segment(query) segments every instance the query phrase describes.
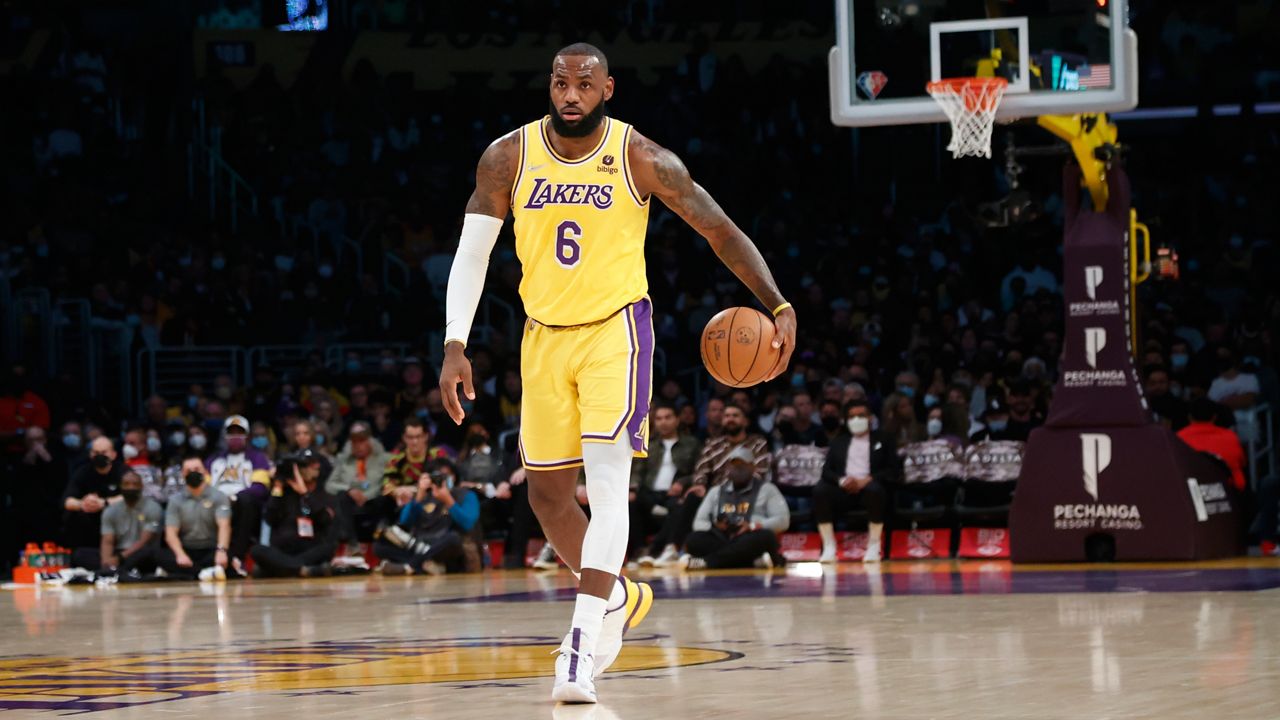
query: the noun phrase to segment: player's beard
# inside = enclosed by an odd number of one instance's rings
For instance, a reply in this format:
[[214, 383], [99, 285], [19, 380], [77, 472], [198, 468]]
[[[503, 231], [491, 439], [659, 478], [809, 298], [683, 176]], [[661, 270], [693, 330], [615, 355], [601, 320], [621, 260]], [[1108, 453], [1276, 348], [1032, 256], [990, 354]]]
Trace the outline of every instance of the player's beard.
[[580, 138], [589, 136], [602, 124], [607, 112], [606, 104], [603, 100], [590, 112], [585, 114], [577, 121], [571, 124], [564, 120], [561, 116], [553, 101], [549, 101], [551, 123], [556, 135], [567, 138]]

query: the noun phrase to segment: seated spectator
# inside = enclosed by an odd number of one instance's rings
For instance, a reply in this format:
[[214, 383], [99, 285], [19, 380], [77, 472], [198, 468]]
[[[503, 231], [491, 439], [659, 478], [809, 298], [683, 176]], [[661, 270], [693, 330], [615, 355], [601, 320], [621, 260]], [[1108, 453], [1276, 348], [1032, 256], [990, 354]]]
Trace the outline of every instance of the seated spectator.
[[251, 550], [255, 577], [311, 577], [331, 574], [330, 562], [336, 546], [332, 531], [337, 515], [334, 497], [318, 485], [321, 468], [320, 458], [314, 450], [302, 450], [296, 457], [283, 459], [272, 482], [272, 489], [263, 515], [270, 529], [270, 546], [256, 545]]
[[1144, 371], [1144, 392], [1149, 406], [1157, 420], [1176, 432], [1187, 425], [1187, 403], [1181, 398], [1171, 392], [1171, 381], [1168, 369], [1162, 365], [1149, 365]]
[[125, 465], [139, 474], [144, 484], [144, 495], [158, 501], [164, 499], [163, 489], [164, 481], [162, 468], [156, 466], [161, 449], [158, 442], [153, 450], [148, 443], [148, 431], [144, 428], [132, 428], [126, 432], [121, 449]]
[[397, 524], [388, 528], [374, 546], [375, 554], [383, 560], [378, 569], [385, 574], [412, 574], [419, 571], [435, 575], [464, 568], [464, 535], [470, 532], [479, 518], [479, 502], [474, 492], [455, 485], [456, 472], [448, 459], [434, 459], [417, 483], [416, 493], [401, 509]]
[[432, 460], [448, 457], [442, 449], [431, 446], [431, 433], [420, 418], [411, 415], [403, 422], [402, 449], [391, 456], [384, 472], [384, 482], [394, 487], [414, 488], [426, 470], [427, 464]]
[[[663, 507], [665, 517], [680, 505], [686, 491], [690, 486], [701, 448], [700, 442], [692, 435], [681, 433], [674, 409], [667, 405], [657, 405], [652, 412], [653, 428], [657, 435], [657, 442], [650, 442], [648, 457], [633, 460], [631, 472], [630, 523], [630, 549], [634, 552], [643, 547], [645, 538], [655, 523], [654, 508]], [[647, 553], [637, 561], [642, 565], [652, 565], [656, 559]]]
[[326, 482], [332, 472], [332, 463], [323, 443], [318, 442], [315, 424], [308, 420], [301, 419], [296, 421], [289, 427], [288, 438], [288, 447], [285, 454], [294, 455], [305, 449], [313, 449], [321, 456], [321, 483]]
[[755, 455], [745, 447], [737, 446], [725, 458], [727, 481], [711, 489], [701, 503], [686, 545], [687, 553], [681, 556], [680, 567], [691, 570], [750, 567], [771, 567], [784, 561], [779, 553], [778, 535], [788, 529], [790, 516], [788, 507], [780, 491], [765, 479], [755, 463]]
[[884, 518], [890, 485], [896, 480], [900, 465], [893, 437], [885, 433], [871, 431], [871, 412], [866, 402], [854, 400], [846, 406], [846, 427], [831, 445], [823, 469], [821, 481], [813, 493], [814, 516], [824, 545], [819, 562], [835, 563], [837, 549], [834, 531], [834, 523], [837, 515], [859, 507], [867, 511], [869, 540], [864, 562], [874, 563], [880, 561]]
[[269, 424], [261, 421], [255, 421], [251, 427], [249, 443], [253, 449], [263, 454], [268, 458], [276, 457], [277, 445], [275, 435]]
[[828, 446], [839, 435], [844, 424], [843, 419], [842, 402], [837, 400], [824, 399], [819, 405], [819, 419], [825, 438], [824, 446]]
[[381, 496], [384, 482], [384, 475], [390, 456], [372, 433], [370, 426], [365, 421], [357, 421], [351, 424], [348, 442], [336, 459], [333, 472], [325, 486], [325, 490], [336, 498], [338, 540], [346, 545], [348, 555], [357, 556], [362, 554], [359, 543], [363, 541], [371, 541], [380, 516], [372, 511], [377, 507], [368, 502]]
[[814, 445], [825, 448], [830, 440], [820, 423], [811, 397], [808, 392], [801, 391], [793, 394], [790, 404], [780, 408], [775, 425], [775, 435], [782, 445]]
[[101, 514], [108, 504], [121, 501], [120, 482], [126, 468], [118, 460], [112, 441], [105, 437], [99, 437], [90, 444], [90, 462], [71, 477], [63, 495], [64, 519], [63, 535], [66, 545], [73, 550], [73, 566], [86, 567], [93, 565], [100, 547]]
[[997, 392], [993, 390], [994, 394], [989, 399], [985, 410], [980, 418], [983, 424], [983, 428], [971, 435], [969, 442], [973, 443], [990, 440], [1013, 440], [1009, 428], [1009, 409]]
[[882, 420], [881, 431], [891, 437], [897, 447], [912, 442], [922, 441], [926, 438], [925, 427], [917, 420], [914, 403], [911, 398], [900, 392], [890, 394], [884, 401], [881, 416]]
[[181, 495], [171, 499], [166, 509], [164, 545], [158, 550], [158, 561], [162, 569], [170, 576], [202, 579], [225, 579], [231, 533], [231, 501], [211, 486], [206, 468], [198, 456], [193, 455], [184, 459], [181, 468], [186, 487]]
[[748, 419], [744, 409], [731, 404], [724, 407], [720, 420], [721, 434], [705, 443], [699, 455], [690, 485], [679, 500], [670, 510], [661, 528], [651, 542], [648, 555], [657, 556], [653, 563], [657, 566], [673, 565], [680, 559], [680, 549], [692, 528], [698, 506], [709, 489], [723, 482], [727, 476], [729, 453], [736, 448], [744, 447], [752, 453], [759, 474], [766, 478], [773, 460], [767, 440], [761, 435], [747, 433]]
[[1191, 403], [1189, 413], [1190, 423], [1177, 433], [1178, 437], [1189, 446], [1198, 451], [1208, 453], [1222, 460], [1230, 472], [1233, 486], [1239, 491], [1243, 491], [1246, 485], [1245, 471], [1247, 462], [1243, 448], [1238, 437], [1233, 431], [1218, 426], [1214, 423], [1220, 407], [1213, 400], [1206, 398], [1199, 398]]
[[488, 430], [480, 422], [473, 422], [468, 425], [457, 464], [460, 482], [482, 493], [486, 492], [485, 487], [496, 486], [498, 476], [501, 471], [501, 460], [494, 455]]
[[1260, 384], [1256, 374], [1241, 372], [1235, 353], [1229, 348], [1224, 346], [1217, 349], [1218, 375], [1212, 382], [1208, 391], [1208, 398], [1214, 402], [1236, 411], [1249, 409], [1256, 405], [1261, 391]]
[[67, 472], [68, 479], [89, 462], [89, 454], [85, 446], [85, 439], [80, 422], [70, 421], [62, 425], [60, 440], [55, 446], [55, 454], [65, 465]]
[[263, 508], [267, 500], [272, 468], [271, 462], [265, 454], [249, 446], [250, 423], [244, 416], [234, 415], [225, 420], [223, 429], [224, 437], [223, 441], [224, 449], [211, 455], [207, 461], [213, 488], [230, 500], [232, 508], [232, 537], [229, 549], [232, 569], [241, 574], [243, 561], [259, 534]]
[[[42, 428], [35, 426], [27, 428], [23, 435], [24, 452], [15, 458], [8, 477], [9, 508], [7, 514], [0, 514], [0, 518], [12, 518], [13, 541], [20, 543], [33, 542], [40, 543], [59, 540], [57, 534], [61, 513], [59, 501], [67, 484], [68, 475], [65, 454], [49, 446], [48, 437]], [[1, 539], [7, 532], [0, 532]]]
[[151, 573], [156, 567], [156, 557], [164, 510], [157, 501], [143, 495], [144, 484], [140, 475], [132, 470], [126, 470], [121, 479], [122, 501], [108, 506], [102, 515], [99, 575], [119, 575], [131, 579], [139, 579], [142, 573]]
[[1023, 442], [1027, 441], [1032, 430], [1044, 424], [1044, 417], [1035, 406], [1032, 388], [1027, 382], [1021, 380], [1010, 384], [1008, 394], [1009, 422], [1005, 433], [1006, 437], [995, 439], [1015, 440]]
[[926, 424], [926, 433], [929, 440], [945, 440], [958, 449], [966, 446], [969, 434], [968, 430], [971, 422], [966, 409], [963, 405], [949, 403], [931, 408], [928, 412], [928, 418]]

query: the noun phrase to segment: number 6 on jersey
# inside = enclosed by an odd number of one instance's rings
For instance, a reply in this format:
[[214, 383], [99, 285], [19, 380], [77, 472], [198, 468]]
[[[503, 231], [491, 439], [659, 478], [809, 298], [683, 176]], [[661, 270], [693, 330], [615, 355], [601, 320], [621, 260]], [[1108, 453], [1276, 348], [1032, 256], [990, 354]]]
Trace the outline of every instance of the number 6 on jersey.
[[557, 226], [556, 247], [556, 260], [562, 267], [573, 268], [580, 261], [581, 247], [579, 242], [582, 238], [582, 229], [577, 222], [570, 220], [565, 220]]

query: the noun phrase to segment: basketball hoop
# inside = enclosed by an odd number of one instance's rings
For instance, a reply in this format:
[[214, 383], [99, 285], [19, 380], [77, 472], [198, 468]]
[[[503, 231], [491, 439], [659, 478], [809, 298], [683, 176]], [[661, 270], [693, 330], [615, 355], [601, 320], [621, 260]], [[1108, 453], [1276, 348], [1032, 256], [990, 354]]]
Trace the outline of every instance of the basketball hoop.
[[927, 91], [942, 108], [950, 120], [952, 128], [952, 137], [947, 149], [953, 152], [953, 157], [980, 156], [991, 157], [991, 138], [995, 115], [1008, 84], [1006, 79], [998, 77], [969, 77], [938, 80], [927, 84]]

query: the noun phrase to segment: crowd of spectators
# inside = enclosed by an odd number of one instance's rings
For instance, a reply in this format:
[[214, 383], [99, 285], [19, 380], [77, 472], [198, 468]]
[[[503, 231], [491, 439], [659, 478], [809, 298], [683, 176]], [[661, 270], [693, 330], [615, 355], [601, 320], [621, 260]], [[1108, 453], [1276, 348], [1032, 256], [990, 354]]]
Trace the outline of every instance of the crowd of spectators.
[[[493, 93], [481, 83], [445, 92], [422, 91], [365, 63], [310, 62], [287, 88], [269, 66], [242, 89], [216, 71], [195, 79], [186, 60], [190, 46], [115, 42], [31, 4], [0, 7], [1, 32], [17, 46], [39, 26], [55, 31], [38, 64], [0, 73], [7, 111], [0, 115], [0, 269], [11, 292], [44, 287], [55, 300], [87, 297], [93, 316], [131, 326], [133, 347], [400, 340], [428, 359], [427, 333], [441, 326], [442, 283], [476, 159], [486, 142], [545, 108], [545, 97], [530, 89]], [[705, 244], [660, 205], [653, 208], [648, 257], [656, 329], [668, 371], [655, 390], [663, 454], [637, 466], [634, 558], [673, 561], [707, 525], [697, 508], [714, 483], [695, 469], [736, 414], [770, 452], [828, 441], [848, 428], [850, 404], [865, 400], [876, 433], [898, 446], [942, 437], [962, 442], [1023, 437], [1046, 412], [1062, 346], [1061, 211], [1056, 166], [1030, 164], [1022, 182], [1039, 195], [1040, 216], [1027, 224], [992, 228], [972, 208], [1008, 189], [989, 163], [937, 163], [933, 128], [837, 129], [828, 123], [825, 57], [771, 61], [755, 71], [705, 37], [691, 39], [687, 58], [649, 85], [615, 62], [619, 91], [609, 110], [675, 150], [760, 246], [799, 317], [801, 334], [790, 372], [772, 384], [733, 393], [698, 380], [697, 332], [718, 308], [752, 301]], [[263, 366], [241, 387], [230, 376], [205, 378], [183, 397], [150, 397], [140, 409], [103, 402], [24, 357], [0, 377], [5, 564], [26, 540], [53, 538], [129, 570], [202, 565], [235, 569], [263, 543], [289, 556], [261, 555], [265, 572], [316, 572], [327, 541], [341, 557], [388, 525], [407, 529], [409, 540], [378, 537], [392, 570], [478, 567], [477, 541], [507, 532], [509, 549], [536, 532], [520, 473], [502, 439], [519, 421], [518, 355], [496, 342], [471, 348], [480, 391], [462, 428], [446, 420], [430, 363], [396, 355], [285, 374]], [[1136, 202], [1159, 242], [1178, 249], [1182, 278], [1141, 286], [1139, 367], [1154, 414], [1180, 431], [1199, 397], [1221, 404], [1214, 421], [1250, 437], [1251, 407], [1280, 400], [1273, 339], [1280, 319], [1274, 229], [1280, 132], [1247, 111], [1239, 117], [1121, 125]], [[1247, 3], [1230, 11], [1197, 3], [1130, 3], [1143, 43], [1143, 103], [1161, 105], [1225, 99], [1273, 99], [1277, 48], [1254, 39], [1272, 2]], [[586, 25], [610, 37], [691, 21], [807, 21], [820, 37], [832, 37], [830, 4], [620, 2], [613, 11], [588, 3], [561, 3], [571, 11], [543, 17], [529, 3], [507, 2], [498, 14], [545, 35], [548, 51]], [[232, 232], [187, 199], [178, 148], [191, 136], [190, 98], [221, 128], [225, 157], [260, 194], [262, 212]], [[477, 4], [349, 3], [360, 26], [438, 30], [452, 38], [495, 20]], [[518, 309], [519, 266], [506, 239], [492, 262], [489, 291]], [[386, 253], [410, 266], [410, 281], [398, 296], [381, 283]], [[820, 515], [846, 501], [825, 491], [815, 508], [788, 496], [793, 510]], [[89, 521], [117, 496], [142, 515]], [[324, 240], [351, 237], [367, 261], [360, 275], [342, 245]], [[1228, 73], [1209, 63], [1210, 50], [1225, 48], [1239, 61]], [[450, 534], [424, 552], [414, 538]], [[153, 91], [160, 84], [185, 90], [177, 100]], [[314, 228], [323, 241], [293, 231], [298, 222]], [[134, 556], [151, 542], [163, 543], [152, 557]], [[716, 481], [731, 467], [724, 448]], [[151, 502], [166, 510], [160, 530]], [[699, 555], [715, 566], [719, 547]]]

